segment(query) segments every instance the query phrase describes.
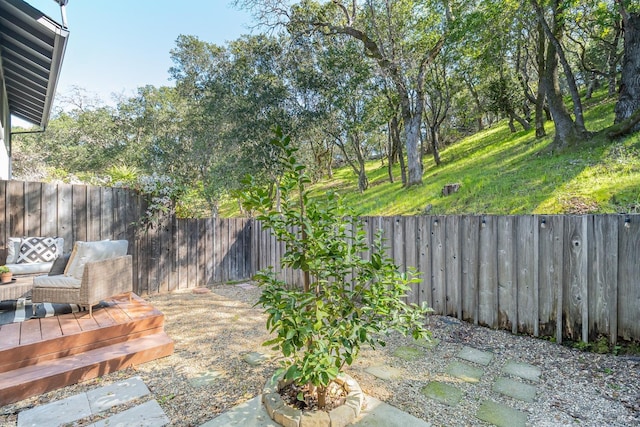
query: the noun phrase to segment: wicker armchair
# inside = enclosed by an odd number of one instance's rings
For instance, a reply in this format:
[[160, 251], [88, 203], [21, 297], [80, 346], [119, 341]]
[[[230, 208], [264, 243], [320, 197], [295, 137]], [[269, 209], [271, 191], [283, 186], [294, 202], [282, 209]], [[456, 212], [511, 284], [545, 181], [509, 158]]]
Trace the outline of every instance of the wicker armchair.
[[109, 297], [119, 294], [129, 292], [130, 301], [133, 288], [132, 265], [132, 259], [131, 255], [127, 255], [98, 261], [91, 261], [86, 263], [79, 287], [62, 286], [58, 287], [47, 285], [38, 286], [39, 279], [34, 277], [34, 285], [32, 293], [32, 303], [40, 303], [44, 302], [76, 304], [89, 309], [89, 315], [92, 316], [92, 306]]

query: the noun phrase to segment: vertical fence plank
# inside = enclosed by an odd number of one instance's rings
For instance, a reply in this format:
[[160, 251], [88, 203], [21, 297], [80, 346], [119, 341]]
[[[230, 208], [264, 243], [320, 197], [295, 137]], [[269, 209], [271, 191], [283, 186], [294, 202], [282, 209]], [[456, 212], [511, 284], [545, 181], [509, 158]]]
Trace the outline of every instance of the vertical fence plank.
[[43, 213], [41, 202], [42, 202], [42, 184], [35, 182], [25, 182], [25, 198], [24, 196], [25, 203], [25, 234], [29, 236], [43, 236], [41, 229], [41, 220]]
[[[101, 216], [102, 212], [101, 199], [101, 191], [100, 187], [88, 186], [87, 189], [87, 239], [90, 241], [96, 241], [101, 240], [100, 233], [101, 235]], [[131, 245], [131, 240], [129, 240], [129, 241]]]
[[431, 308], [432, 304], [431, 284], [432, 282], [431, 259], [431, 222], [429, 218], [430, 217], [422, 216], [417, 217], [418, 251], [418, 268], [421, 273], [421, 280], [419, 286], [419, 304], [426, 302]]
[[437, 216], [432, 218], [431, 229], [432, 268], [432, 293], [433, 303], [432, 307], [436, 314], [446, 314], [445, 293], [446, 286], [445, 265], [445, 216]]
[[537, 250], [538, 228], [535, 217], [528, 215], [517, 217], [515, 233], [516, 239], [517, 298], [518, 316], [518, 331], [524, 333], [537, 335], [538, 329], [538, 303], [536, 298], [538, 285], [537, 280], [538, 257]]
[[[54, 184], [42, 184], [42, 199], [41, 204], [42, 208], [41, 217], [41, 232], [43, 236], [57, 236], [57, 225], [58, 221], [57, 204], [57, 186]], [[63, 249], [63, 253], [68, 253], [64, 250], [70, 243], [65, 242], [65, 247]]]
[[588, 257], [587, 228], [587, 216], [565, 216], [565, 223], [564, 268], [563, 277], [564, 283], [563, 312], [565, 316], [565, 335], [573, 340], [588, 341], [588, 317], [587, 267]]
[[[417, 217], [404, 217], [405, 225], [405, 238], [406, 242], [405, 247], [405, 262], [407, 269], [418, 269], [418, 252], [417, 248], [418, 244], [417, 233]], [[411, 303], [419, 304], [420, 294], [420, 283], [413, 283], [411, 286], [411, 293], [409, 296], [408, 301]]]
[[[593, 342], [601, 335], [608, 335], [611, 339], [618, 334], [611, 313], [617, 313], [617, 306], [618, 247], [618, 222], [616, 217], [611, 215], [598, 216], [588, 216], [588, 255], [588, 277], [589, 337]], [[615, 339], [610, 342], [615, 343]]]
[[640, 323], [638, 314], [640, 305], [640, 288], [639, 284], [640, 272], [640, 215], [627, 215], [618, 217], [619, 227], [618, 235], [619, 239], [618, 260], [618, 335], [627, 340], [640, 340]]
[[73, 233], [73, 212], [72, 205], [73, 201], [72, 194], [72, 186], [65, 184], [58, 184], [58, 190], [57, 205], [58, 216], [57, 235], [65, 239], [65, 251], [69, 252], [72, 250], [74, 242]]
[[538, 219], [539, 237], [539, 254], [538, 258], [539, 282], [539, 333], [544, 336], [557, 336], [557, 325], [560, 324], [562, 306], [559, 299], [562, 295], [563, 249], [563, 218], [559, 216], [543, 216]]
[[498, 226], [496, 217], [491, 217], [483, 216], [480, 220], [479, 236], [478, 265], [478, 306], [476, 309], [478, 312], [478, 323], [492, 327], [498, 327], [499, 295], [499, 286], [496, 256], [498, 252]]
[[517, 285], [515, 262], [514, 225], [515, 217], [511, 216], [501, 216], [497, 218], [498, 228], [497, 242], [498, 248], [497, 252], [498, 262], [498, 324], [501, 329], [511, 329], [513, 333], [517, 333], [517, 320], [518, 316], [517, 307]]
[[205, 228], [206, 226], [206, 270], [205, 275], [206, 279], [206, 284], [208, 285], [214, 281], [214, 228], [213, 226], [214, 222], [214, 218], [207, 218]]
[[480, 217], [476, 216], [465, 215], [461, 219], [461, 289], [462, 311], [462, 319], [466, 321], [478, 324], [478, 282], [479, 260], [479, 237]]
[[113, 188], [101, 188], [101, 204], [102, 210], [100, 220], [100, 239], [104, 239], [113, 238], [114, 234], [113, 227]]
[[167, 215], [162, 215], [159, 222], [158, 227], [158, 287], [161, 293], [169, 292], [170, 288], [171, 255], [171, 216]]
[[405, 243], [406, 239], [405, 230], [405, 217], [397, 216], [391, 219], [389, 234], [389, 244], [391, 247], [393, 254], [394, 260], [400, 271], [402, 272], [406, 271], [406, 262]]
[[445, 240], [445, 314], [461, 318], [462, 314], [461, 287], [461, 268], [460, 245], [460, 216], [447, 216], [444, 218]]
[[168, 291], [171, 292], [178, 289], [178, 270], [177, 266], [178, 258], [178, 229], [177, 231], [178, 220], [174, 214], [168, 220], [168, 224], [169, 230], [167, 254], [168, 269], [167, 276], [168, 274], [167, 283]]
[[83, 185], [72, 185], [72, 209], [73, 241], [87, 241], [87, 227], [88, 223], [87, 216], [87, 186]]
[[8, 213], [9, 233], [9, 237], [26, 237], [25, 222], [25, 206], [24, 183], [19, 181], [9, 181], [7, 184], [7, 190], [9, 195], [8, 200]]

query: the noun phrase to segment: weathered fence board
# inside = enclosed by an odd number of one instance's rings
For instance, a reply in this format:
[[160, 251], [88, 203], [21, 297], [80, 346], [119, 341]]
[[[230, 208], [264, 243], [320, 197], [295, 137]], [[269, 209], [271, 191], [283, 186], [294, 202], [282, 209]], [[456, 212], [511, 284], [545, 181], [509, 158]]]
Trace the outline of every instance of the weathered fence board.
[[[431, 263], [432, 252], [431, 251], [431, 223], [429, 217], [417, 217], [418, 249], [418, 263], [415, 267], [421, 272], [419, 288], [420, 289], [418, 303], [427, 302], [428, 306], [432, 306], [433, 302], [431, 287], [432, 268]], [[369, 229], [369, 235], [373, 234]]]
[[565, 331], [564, 335], [574, 340], [588, 341], [588, 328], [587, 261], [588, 250], [587, 235], [587, 216], [566, 216], [565, 221], [564, 238], [565, 244], [564, 265], [563, 314]]
[[445, 261], [446, 257], [445, 250], [445, 217], [432, 217], [431, 230], [431, 241], [432, 257], [431, 261], [432, 269], [432, 308], [438, 313], [445, 313], [446, 309], [445, 300], [446, 281], [445, 266]]
[[518, 317], [517, 306], [517, 286], [515, 260], [514, 227], [515, 217], [504, 217], [498, 217], [497, 255], [498, 269], [498, 324], [500, 328], [505, 329], [511, 328], [512, 332], [517, 333], [517, 321]]
[[618, 335], [627, 340], [640, 340], [640, 317], [639, 313], [640, 307], [640, 214], [626, 217], [618, 217], [619, 227], [618, 235], [619, 239], [618, 262], [618, 321], [617, 325]]
[[[539, 333], [544, 336], [555, 336], [561, 339], [562, 325], [557, 322], [561, 318], [562, 300], [563, 246], [563, 218], [558, 216], [544, 216], [539, 219], [539, 243], [538, 260], [539, 280], [538, 284], [539, 292], [539, 310], [538, 314], [539, 322]], [[560, 330], [560, 337], [555, 333]]]
[[459, 216], [447, 216], [444, 221], [445, 225], [445, 314], [461, 318], [462, 314], [461, 270], [460, 225]]
[[607, 216], [597, 220], [593, 217], [589, 218], [588, 239], [591, 243], [588, 248], [588, 275], [589, 335], [591, 340], [598, 338], [596, 331], [600, 330], [609, 332], [613, 345], [617, 334], [617, 320], [615, 315], [617, 311], [617, 286], [618, 273], [617, 269], [618, 251], [617, 241], [618, 227], [617, 217]]
[[481, 217], [477, 246], [479, 247], [478, 254], [478, 281], [477, 285], [478, 293], [478, 306], [476, 309], [478, 312], [478, 323], [492, 327], [498, 327], [499, 293], [499, 289], [497, 277], [497, 265], [495, 255], [497, 252], [497, 221], [495, 217], [485, 217]]
[[461, 285], [462, 319], [473, 323], [477, 325], [479, 321], [478, 298], [479, 247], [478, 243], [479, 239], [480, 216], [463, 216], [461, 226]]

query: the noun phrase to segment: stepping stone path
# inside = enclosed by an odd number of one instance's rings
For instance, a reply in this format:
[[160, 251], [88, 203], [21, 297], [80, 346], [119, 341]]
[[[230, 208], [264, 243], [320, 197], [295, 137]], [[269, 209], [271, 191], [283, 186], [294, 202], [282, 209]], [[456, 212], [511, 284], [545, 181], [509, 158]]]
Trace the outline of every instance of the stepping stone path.
[[[79, 420], [99, 414], [107, 410], [146, 396], [151, 393], [140, 377], [136, 376], [121, 382], [101, 387], [60, 400], [26, 410], [19, 413], [17, 427], [29, 427], [73, 424]], [[156, 400], [149, 400], [124, 411], [98, 421], [88, 427], [125, 426], [150, 426], [159, 427], [168, 425], [170, 421], [159, 405]]]
[[[497, 399], [506, 397], [530, 403], [534, 402], [538, 389], [536, 385], [530, 383], [540, 383], [541, 370], [535, 366], [512, 360], [507, 360], [501, 370], [502, 375], [496, 378], [492, 378], [492, 391]], [[492, 352], [480, 350], [469, 346], [464, 346], [456, 355], [456, 359], [447, 365], [445, 374], [473, 385], [480, 382], [490, 364], [500, 363]], [[484, 400], [476, 412], [476, 418], [500, 427], [525, 427], [527, 420], [527, 414], [508, 405], [490, 400]], [[421, 393], [431, 399], [446, 405], [454, 407], [464, 398], [464, 391], [455, 385], [440, 381], [432, 381], [422, 388]], [[383, 365], [368, 367], [365, 371], [381, 379], [389, 379], [396, 378], [401, 375], [401, 371], [390, 366]], [[394, 352], [395, 356], [408, 361], [423, 356], [416, 353], [417, 347], [400, 347]], [[432, 350], [440, 343], [438, 341], [431, 345], [420, 344], [422, 352]]]

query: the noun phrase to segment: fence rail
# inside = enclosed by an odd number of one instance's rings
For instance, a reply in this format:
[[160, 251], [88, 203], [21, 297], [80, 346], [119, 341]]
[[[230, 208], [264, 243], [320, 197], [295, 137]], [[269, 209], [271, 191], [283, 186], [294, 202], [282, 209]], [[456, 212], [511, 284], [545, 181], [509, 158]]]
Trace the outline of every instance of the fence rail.
[[[427, 302], [437, 313], [454, 316], [478, 324], [529, 334], [586, 341], [605, 335], [613, 344], [620, 337], [626, 340], [640, 340], [640, 215], [528, 216], [454, 216], [364, 217], [359, 219], [371, 240], [378, 229], [382, 230], [388, 246], [387, 252], [402, 270], [412, 266], [422, 272], [421, 281], [413, 287], [409, 300], [418, 303]], [[155, 227], [147, 230], [139, 225], [146, 204], [138, 193], [130, 190], [79, 185], [51, 184], [0, 180], [0, 259], [5, 259], [7, 238], [12, 236], [47, 235], [65, 237], [65, 252], [69, 252], [76, 240], [128, 239], [134, 262], [134, 291], [141, 295], [158, 293], [250, 278], [259, 269], [278, 265], [285, 248], [258, 222], [248, 219], [180, 219], [168, 217]], [[281, 276], [294, 284], [301, 284], [301, 274], [296, 271], [281, 271]]]

